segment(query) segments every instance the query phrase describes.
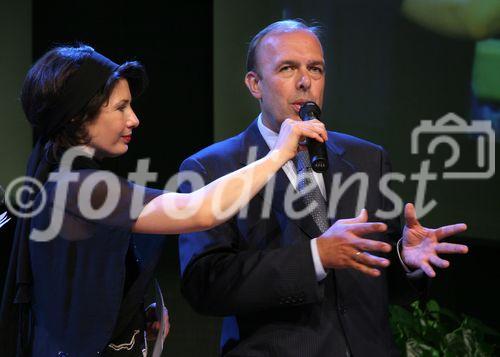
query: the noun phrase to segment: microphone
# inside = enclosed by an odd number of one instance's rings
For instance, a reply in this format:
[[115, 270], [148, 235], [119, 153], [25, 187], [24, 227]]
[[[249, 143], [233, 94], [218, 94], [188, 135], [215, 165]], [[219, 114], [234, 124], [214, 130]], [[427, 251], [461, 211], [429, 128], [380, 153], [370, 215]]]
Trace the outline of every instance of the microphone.
[[[306, 138], [306, 144], [309, 154], [311, 162], [311, 166], [314, 171], [320, 173], [326, 172], [328, 169], [328, 164], [327, 153], [325, 144], [318, 141], [310, 138]], [[316, 119], [320, 120], [321, 113], [321, 109], [317, 105], [317, 104], [311, 101], [303, 103], [299, 111], [300, 118], [304, 121]]]

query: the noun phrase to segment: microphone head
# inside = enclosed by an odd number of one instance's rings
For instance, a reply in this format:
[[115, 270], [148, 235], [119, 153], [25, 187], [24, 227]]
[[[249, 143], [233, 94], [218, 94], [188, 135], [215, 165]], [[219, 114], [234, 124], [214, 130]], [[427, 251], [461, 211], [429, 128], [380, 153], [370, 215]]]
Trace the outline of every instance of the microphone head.
[[313, 101], [310, 101], [303, 103], [299, 111], [299, 115], [302, 120], [304, 120], [319, 119], [321, 115], [321, 110], [318, 105], [314, 102]]

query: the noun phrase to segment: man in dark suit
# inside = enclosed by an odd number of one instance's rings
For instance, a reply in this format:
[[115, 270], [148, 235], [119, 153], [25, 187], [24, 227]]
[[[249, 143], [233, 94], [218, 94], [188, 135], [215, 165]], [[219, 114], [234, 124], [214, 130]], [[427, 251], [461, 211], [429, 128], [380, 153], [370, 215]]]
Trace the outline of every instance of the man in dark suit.
[[[392, 267], [401, 268], [420, 269], [431, 277], [435, 274], [431, 264], [443, 268], [448, 266], [448, 262], [438, 257], [437, 253], [465, 253], [468, 247], [438, 242], [442, 238], [464, 230], [466, 225], [453, 225], [435, 230], [422, 227], [416, 219], [413, 205], [405, 207], [406, 225], [402, 234], [398, 219], [375, 222], [377, 213], [391, 211], [392, 205], [378, 188], [380, 178], [391, 169], [382, 147], [351, 136], [330, 132], [326, 144], [330, 170], [324, 174], [309, 173], [311, 189], [317, 193], [313, 206], [300, 187], [300, 169], [291, 161], [280, 170], [266, 188], [250, 202], [246, 210], [226, 223], [209, 231], [180, 235], [180, 250], [183, 293], [194, 309], [200, 313], [225, 317], [220, 352], [226, 356], [308, 356], [385, 356], [394, 352], [388, 317], [387, 270], [390, 247], [399, 239], [401, 262], [395, 261]], [[322, 105], [325, 76], [323, 52], [315, 30], [298, 21], [282, 21], [270, 25], [255, 36], [250, 45], [247, 62], [248, 71], [245, 81], [252, 95], [260, 102], [261, 114], [246, 130], [237, 136], [204, 149], [183, 162], [181, 171], [193, 170], [209, 182], [244, 165], [253, 149], [257, 159], [263, 156], [274, 146], [281, 123], [288, 118], [297, 120], [300, 107], [306, 100]], [[357, 212], [357, 195], [363, 185], [360, 180], [339, 196], [337, 177], [344, 183], [354, 174], [363, 174], [367, 179], [367, 193], [363, 211]], [[318, 207], [330, 203], [332, 218]], [[185, 182], [180, 189], [185, 192], [196, 188]], [[290, 204], [293, 193], [301, 193], [300, 197]], [[325, 229], [324, 218], [329, 220]]]

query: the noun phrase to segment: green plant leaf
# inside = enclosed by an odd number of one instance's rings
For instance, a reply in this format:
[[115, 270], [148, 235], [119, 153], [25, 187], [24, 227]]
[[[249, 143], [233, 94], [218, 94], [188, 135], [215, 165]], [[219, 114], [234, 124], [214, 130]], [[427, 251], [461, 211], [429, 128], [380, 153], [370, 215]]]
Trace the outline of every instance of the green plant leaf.
[[439, 313], [440, 311], [440, 307], [438, 303], [434, 300], [429, 300], [427, 303], [426, 307], [427, 311], [431, 312], [435, 312]]
[[464, 320], [463, 324], [469, 328], [473, 329], [472, 330], [481, 332], [481, 333], [497, 337], [500, 337], [500, 332], [484, 324], [484, 323], [477, 319], [469, 316], [467, 316]]
[[492, 343], [500, 338], [500, 333], [474, 318], [464, 315], [460, 317], [457, 313], [442, 307], [434, 300], [430, 300], [424, 305], [418, 302], [411, 303], [409, 310], [398, 306], [390, 306], [390, 324], [398, 347], [409, 357], [453, 357], [457, 356], [472, 357], [479, 357], [494, 356], [498, 346]]
[[407, 357], [439, 357], [439, 351], [431, 346], [427, 345], [420, 341], [415, 340], [417, 339], [409, 338], [406, 343], [406, 353]]
[[465, 328], [461, 327], [448, 334], [444, 338], [444, 343], [443, 348], [445, 352], [445, 356], [462, 356], [473, 357], [478, 349], [479, 349], [477, 337], [474, 332], [475, 331]]
[[403, 337], [408, 337], [416, 333], [415, 324], [412, 314], [405, 309], [399, 306], [391, 306], [390, 310], [391, 318], [391, 326], [393, 329], [393, 331], [397, 331]]

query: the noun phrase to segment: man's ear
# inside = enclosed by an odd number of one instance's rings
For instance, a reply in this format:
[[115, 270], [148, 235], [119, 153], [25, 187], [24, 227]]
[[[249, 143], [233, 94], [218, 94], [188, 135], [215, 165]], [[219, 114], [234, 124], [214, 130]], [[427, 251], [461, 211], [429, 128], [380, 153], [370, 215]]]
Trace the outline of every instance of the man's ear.
[[262, 96], [261, 94], [260, 83], [260, 79], [258, 74], [254, 71], [248, 71], [245, 77], [245, 83], [250, 92], [254, 98], [260, 100]]

